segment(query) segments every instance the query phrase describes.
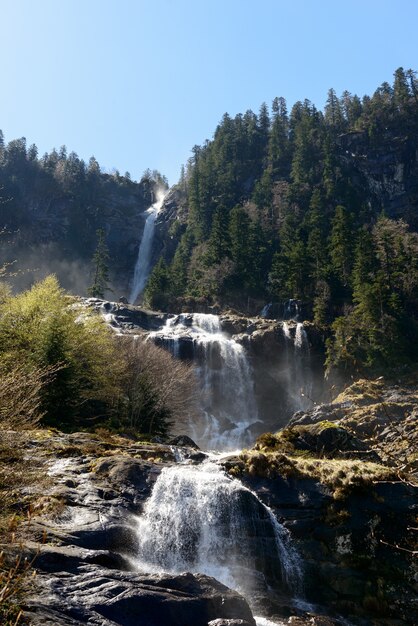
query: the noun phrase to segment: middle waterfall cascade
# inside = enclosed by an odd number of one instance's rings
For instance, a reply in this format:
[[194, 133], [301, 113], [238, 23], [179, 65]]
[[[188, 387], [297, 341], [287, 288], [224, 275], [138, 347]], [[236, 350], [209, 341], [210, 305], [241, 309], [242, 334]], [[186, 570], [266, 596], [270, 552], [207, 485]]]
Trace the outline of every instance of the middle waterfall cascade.
[[163, 344], [177, 357], [181, 356], [182, 345], [188, 342], [192, 344], [193, 354], [198, 364], [196, 368], [201, 389], [201, 401], [203, 416], [199, 423], [191, 424], [191, 436], [200, 445], [208, 449], [221, 450], [235, 450], [250, 444], [252, 438], [251, 427], [259, 422], [257, 405], [255, 400], [252, 369], [243, 346], [222, 332], [219, 317], [211, 314], [182, 314], [168, 319], [165, 326], [149, 335], [153, 340]]
[[144, 290], [151, 268], [151, 259], [152, 245], [154, 236], [155, 222], [164, 200], [165, 194], [159, 189], [156, 194], [157, 200], [146, 212], [147, 216], [138, 253], [137, 261], [135, 267], [132, 287], [129, 302], [134, 304], [138, 297]]
[[140, 571], [177, 573], [188, 571], [204, 573], [243, 593], [252, 605], [259, 609], [268, 593], [269, 581], [275, 579], [295, 597], [302, 592], [302, 568], [299, 556], [291, 544], [288, 531], [277, 521], [272, 511], [259, 500], [255, 494], [245, 487], [237, 480], [227, 476], [212, 454], [211, 459], [199, 465], [179, 464], [163, 469], [155, 484], [142, 516], [138, 520], [138, 532], [139, 548], [136, 565]]

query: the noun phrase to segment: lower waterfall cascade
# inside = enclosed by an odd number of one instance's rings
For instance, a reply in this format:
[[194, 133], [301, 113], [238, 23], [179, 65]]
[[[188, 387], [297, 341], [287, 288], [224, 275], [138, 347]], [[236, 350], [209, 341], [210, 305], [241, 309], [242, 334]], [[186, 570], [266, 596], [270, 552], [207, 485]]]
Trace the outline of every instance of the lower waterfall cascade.
[[[178, 461], [162, 469], [155, 482], [141, 514], [136, 519], [137, 550], [130, 562], [139, 573], [162, 574], [199, 573], [209, 575], [242, 594], [247, 600], [254, 614], [257, 626], [272, 626], [284, 624], [271, 609], [279, 596], [296, 609], [311, 608], [303, 600], [303, 564], [288, 531], [276, 518], [272, 510], [236, 478], [228, 475], [221, 464], [223, 459], [252, 444], [256, 432], [262, 432], [263, 424], [256, 401], [253, 369], [249, 353], [244, 345], [222, 330], [221, 320], [218, 315], [198, 313], [168, 315], [159, 329], [147, 332], [147, 339], [170, 351], [175, 358], [193, 361], [200, 388], [201, 417], [188, 425], [188, 434], [205, 453], [206, 459], [198, 463], [185, 459], [179, 449], [173, 450]], [[282, 365], [286, 368], [285, 382], [290, 406], [295, 410], [305, 408], [311, 385], [308, 369], [305, 365], [310, 349], [307, 335], [302, 322], [290, 324], [284, 320], [282, 327], [283, 339]], [[116, 333], [123, 334], [113, 307], [101, 305], [101, 312]]]
[[[154, 486], [143, 513], [138, 519], [137, 533], [139, 544], [138, 555], [134, 562], [138, 570], [142, 572], [178, 574], [187, 571], [203, 573], [212, 576], [224, 584], [242, 593], [257, 612], [263, 612], [263, 600], [268, 596], [272, 578], [279, 582], [288, 593], [296, 598], [302, 594], [303, 567], [299, 556], [291, 542], [289, 533], [276, 519], [272, 511], [260, 501], [256, 495], [237, 480], [228, 476], [219, 463], [220, 455], [209, 455], [209, 459], [198, 465], [182, 463], [163, 469]], [[265, 571], [259, 571], [261, 562]]]

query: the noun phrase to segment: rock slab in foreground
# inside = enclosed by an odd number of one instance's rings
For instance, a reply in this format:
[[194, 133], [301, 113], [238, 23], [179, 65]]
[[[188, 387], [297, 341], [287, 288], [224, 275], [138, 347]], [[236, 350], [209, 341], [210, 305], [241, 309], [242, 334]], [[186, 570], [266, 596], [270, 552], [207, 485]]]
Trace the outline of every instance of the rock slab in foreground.
[[[83, 566], [76, 575], [62, 570], [46, 580], [46, 585], [38, 589], [37, 597], [30, 600], [28, 615], [33, 626], [77, 626], [83, 624], [94, 626], [160, 626], [164, 624], [172, 626], [207, 626], [208, 622], [219, 618], [240, 620], [247, 626], [256, 626], [251, 611], [245, 599], [236, 592], [226, 587], [211, 577], [199, 574], [184, 573], [179, 575], [159, 574], [140, 574], [87, 566]], [[42, 575], [39, 581], [42, 585]]]

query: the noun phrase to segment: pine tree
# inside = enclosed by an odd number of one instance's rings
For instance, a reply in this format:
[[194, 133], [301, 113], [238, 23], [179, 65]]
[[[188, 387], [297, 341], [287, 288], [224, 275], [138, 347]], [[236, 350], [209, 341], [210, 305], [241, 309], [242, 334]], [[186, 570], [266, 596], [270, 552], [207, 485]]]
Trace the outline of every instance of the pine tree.
[[228, 228], [228, 216], [225, 208], [219, 207], [215, 212], [213, 218], [211, 232], [208, 241], [208, 249], [206, 257], [209, 265], [220, 263], [225, 256], [227, 256], [230, 248], [230, 242]]
[[231, 257], [235, 264], [237, 284], [245, 283], [247, 278], [247, 271], [250, 265], [249, 252], [250, 224], [250, 219], [246, 211], [241, 207], [237, 206], [231, 211], [230, 220], [229, 232], [231, 244]]
[[334, 273], [344, 287], [348, 286], [350, 278], [352, 265], [352, 242], [353, 236], [350, 216], [345, 206], [337, 205], [334, 216], [332, 220], [332, 227], [330, 239], [330, 248], [331, 266]]
[[167, 305], [169, 298], [169, 288], [170, 284], [169, 275], [169, 270], [163, 257], [161, 257], [155, 266], [149, 277], [144, 293], [144, 300], [147, 305], [153, 309], [162, 309]]
[[94, 274], [93, 284], [87, 289], [88, 293], [91, 297], [104, 298], [105, 291], [111, 291], [108, 283], [109, 281], [109, 270], [108, 266], [109, 254], [105, 239], [105, 231], [101, 228], [96, 231], [98, 239], [97, 247], [93, 256]]
[[340, 101], [337, 96], [335, 90], [331, 88], [328, 92], [328, 96], [327, 101], [325, 107], [325, 120], [334, 135], [343, 131], [344, 125], [344, 118], [342, 109]]
[[325, 231], [325, 206], [319, 189], [317, 187], [312, 194], [309, 209], [305, 220], [308, 233], [307, 248], [307, 252], [310, 264], [309, 273], [315, 284], [317, 282], [325, 279], [328, 272], [328, 260]]
[[410, 95], [408, 81], [407, 77], [403, 68], [401, 67], [395, 71], [394, 76], [393, 94], [394, 98], [395, 105], [400, 113], [404, 112], [407, 109], [409, 102]]

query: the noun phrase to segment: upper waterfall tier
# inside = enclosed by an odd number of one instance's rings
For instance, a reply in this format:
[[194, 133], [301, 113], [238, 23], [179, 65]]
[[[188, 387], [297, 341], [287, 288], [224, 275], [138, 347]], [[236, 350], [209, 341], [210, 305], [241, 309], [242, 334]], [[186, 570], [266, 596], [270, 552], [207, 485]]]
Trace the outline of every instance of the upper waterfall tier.
[[310, 322], [281, 321], [242, 317], [231, 313], [222, 315], [195, 313], [169, 314], [149, 311], [122, 303], [114, 303], [93, 299], [84, 300], [84, 306], [92, 306], [99, 311], [116, 334], [135, 335], [143, 340], [147, 338], [172, 353], [174, 357], [193, 363], [199, 384], [200, 416], [188, 419], [186, 414], [180, 430], [174, 423], [173, 434], [187, 434], [201, 446], [213, 450], [232, 450], [251, 445], [258, 435], [268, 431], [275, 432], [289, 420], [296, 411], [309, 409], [320, 400], [323, 382], [323, 337]]
[[129, 301], [133, 304], [144, 290], [151, 268], [151, 262], [152, 246], [155, 228], [155, 222], [164, 200], [164, 193], [161, 191], [157, 191], [157, 200], [145, 213], [147, 216], [138, 252], [137, 258]]

